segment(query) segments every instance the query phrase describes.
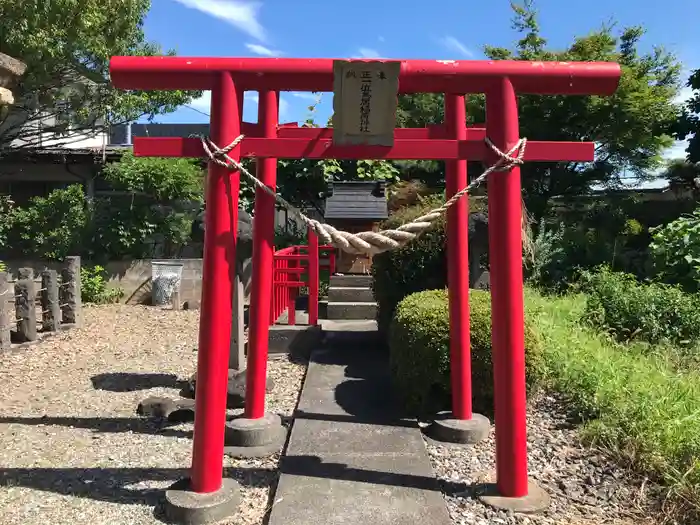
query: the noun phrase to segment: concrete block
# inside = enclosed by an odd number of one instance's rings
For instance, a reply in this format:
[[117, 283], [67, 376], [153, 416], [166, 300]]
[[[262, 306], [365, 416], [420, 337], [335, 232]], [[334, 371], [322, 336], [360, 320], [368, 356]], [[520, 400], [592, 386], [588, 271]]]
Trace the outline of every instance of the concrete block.
[[371, 288], [372, 278], [370, 275], [334, 275], [330, 277], [330, 287], [350, 287]]
[[329, 302], [327, 316], [329, 319], [342, 320], [356, 320], [373, 319], [376, 317], [377, 309], [377, 304], [373, 302]]
[[322, 335], [321, 326], [295, 325], [291, 326], [287, 325], [276, 325], [269, 328], [269, 337], [268, 350], [270, 354], [293, 353], [304, 353], [309, 352], [320, 343]]
[[374, 302], [375, 300], [371, 288], [351, 287], [341, 287], [331, 286], [328, 291], [328, 298], [330, 302]]

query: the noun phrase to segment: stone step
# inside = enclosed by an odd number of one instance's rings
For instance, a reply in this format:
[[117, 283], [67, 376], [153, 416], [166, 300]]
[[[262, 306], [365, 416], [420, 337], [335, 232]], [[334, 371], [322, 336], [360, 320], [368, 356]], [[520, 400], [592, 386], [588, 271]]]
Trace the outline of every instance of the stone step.
[[337, 320], [357, 320], [372, 319], [376, 318], [377, 306], [376, 302], [329, 302], [328, 304], [327, 315], [328, 319]]
[[333, 320], [325, 319], [321, 321], [322, 342], [331, 345], [335, 348], [345, 345], [352, 345], [364, 347], [367, 345], [378, 345], [384, 348], [379, 337], [376, 320]]
[[329, 302], [374, 302], [374, 297], [371, 289], [369, 288], [332, 286], [328, 290], [328, 298]]
[[371, 288], [372, 278], [370, 275], [334, 275], [330, 277], [330, 287], [346, 287], [367, 288]]

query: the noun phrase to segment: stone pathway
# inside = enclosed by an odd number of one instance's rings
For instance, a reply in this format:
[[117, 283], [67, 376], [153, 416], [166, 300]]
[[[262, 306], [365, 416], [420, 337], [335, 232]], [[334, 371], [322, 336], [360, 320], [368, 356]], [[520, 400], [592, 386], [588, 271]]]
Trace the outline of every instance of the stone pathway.
[[268, 525], [348, 524], [399, 525], [447, 525], [451, 523], [444, 500], [434, 477], [421, 433], [415, 422], [395, 419], [396, 411], [392, 402], [387, 354], [376, 343], [376, 331], [350, 331], [351, 337], [344, 337], [341, 324], [336, 322], [338, 331], [327, 338], [325, 347], [313, 352], [285, 456], [281, 460], [281, 475]]

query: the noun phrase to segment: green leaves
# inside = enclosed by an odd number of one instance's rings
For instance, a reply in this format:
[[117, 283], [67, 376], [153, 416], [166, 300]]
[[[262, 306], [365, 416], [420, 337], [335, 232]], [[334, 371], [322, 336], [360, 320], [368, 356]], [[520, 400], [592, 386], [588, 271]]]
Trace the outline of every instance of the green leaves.
[[692, 95], [682, 106], [681, 113], [676, 130], [676, 139], [681, 140], [688, 139], [687, 156], [688, 163], [700, 163], [700, 68], [692, 73], [688, 81], [687, 87], [692, 89]]
[[42, 259], [61, 259], [68, 255], [80, 254], [88, 258], [109, 259], [138, 258], [154, 256], [154, 247], [157, 243], [166, 255], [175, 253], [179, 247], [190, 241], [193, 221], [203, 204], [202, 185], [202, 170], [195, 162], [185, 159], [138, 158], [126, 153], [121, 160], [107, 165], [103, 173], [105, 179], [116, 192], [86, 200], [82, 186], [77, 184], [51, 192], [47, 197], [34, 198], [27, 206], [12, 207], [6, 199], [0, 199], [0, 251], [6, 251]]
[[660, 279], [673, 284], [679, 284], [691, 291], [700, 291], [700, 208], [697, 208], [691, 215], [680, 218], [665, 225], [652, 229], [653, 240], [650, 246], [656, 270]]
[[[4, 52], [27, 63], [27, 70], [15, 92], [18, 103], [11, 114], [14, 121], [35, 121], [51, 116], [71, 123], [71, 133], [63, 138], [68, 143], [84, 130], [97, 126], [145, 117], [151, 119], [157, 115], [173, 111], [200, 93], [179, 91], [149, 92], [115, 90], [110, 84], [108, 67], [110, 58], [115, 55], [151, 56], [163, 54], [159, 46], [146, 40], [143, 31], [143, 23], [152, 3], [148, 0], [124, 0], [117, 2], [106, 2], [95, 0], [28, 0], [20, 2], [1, 1], [0, 33]], [[38, 146], [37, 132], [11, 125], [0, 132], [0, 145], [6, 144], [16, 137], [22, 138], [29, 147]]]
[[80, 185], [72, 185], [65, 189], [52, 192], [46, 197], [35, 197], [30, 206], [13, 208], [3, 219], [7, 229], [7, 248], [11, 247], [20, 253], [40, 259], [60, 259], [78, 253], [81, 249], [88, 222], [88, 211], [86, 207], [84, 194]]
[[193, 200], [201, 203], [203, 199], [203, 171], [195, 160], [180, 158], [136, 157], [130, 151], [123, 154], [120, 160], [106, 165], [103, 171], [104, 179], [116, 190], [123, 190], [132, 193], [146, 194], [156, 201]]
[[613, 272], [604, 267], [600, 271], [584, 274], [585, 290], [588, 294], [587, 304], [584, 319], [595, 326], [604, 328], [621, 340], [640, 339], [654, 344], [664, 341], [670, 341], [677, 344], [700, 341], [700, 295], [686, 293], [677, 287], [659, 283], [641, 283], [632, 275], [619, 272]]

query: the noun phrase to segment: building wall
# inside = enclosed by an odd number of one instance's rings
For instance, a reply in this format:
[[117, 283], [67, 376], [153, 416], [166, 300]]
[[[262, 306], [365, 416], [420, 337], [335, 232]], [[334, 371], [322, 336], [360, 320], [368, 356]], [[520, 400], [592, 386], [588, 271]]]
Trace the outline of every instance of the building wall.
[[10, 195], [17, 204], [23, 204], [32, 196], [44, 196], [56, 189], [78, 183], [83, 184], [87, 195], [93, 195], [93, 172], [95, 168], [92, 163], [75, 164], [43, 162], [32, 163], [28, 162], [14, 162], [6, 160], [0, 163], [0, 194]]

